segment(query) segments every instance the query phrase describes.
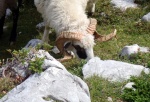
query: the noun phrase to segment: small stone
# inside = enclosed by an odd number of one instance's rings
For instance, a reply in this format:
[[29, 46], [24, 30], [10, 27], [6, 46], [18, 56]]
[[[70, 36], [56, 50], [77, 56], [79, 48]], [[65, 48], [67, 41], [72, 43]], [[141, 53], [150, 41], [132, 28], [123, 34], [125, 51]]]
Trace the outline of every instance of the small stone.
[[108, 102], [113, 102], [112, 98], [110, 97], [107, 98]]

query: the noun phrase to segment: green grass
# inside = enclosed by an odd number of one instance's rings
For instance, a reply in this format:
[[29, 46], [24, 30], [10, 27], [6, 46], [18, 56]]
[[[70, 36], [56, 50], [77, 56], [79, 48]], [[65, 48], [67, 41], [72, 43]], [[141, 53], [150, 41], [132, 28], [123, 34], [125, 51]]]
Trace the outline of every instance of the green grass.
[[12, 79], [8, 78], [0, 78], [0, 97], [4, 96], [7, 92], [16, 86], [16, 84]]
[[88, 84], [90, 93], [91, 94], [91, 98], [92, 102], [109, 102], [107, 101], [108, 97], [111, 97], [113, 100], [115, 102], [119, 101], [121, 99], [120, 97], [122, 86], [123, 85], [125, 84], [121, 83], [111, 83], [108, 81], [99, 77], [95, 76], [92, 77], [88, 79], [86, 79], [86, 83]]
[[[136, 57], [136, 59], [131, 61], [129, 60], [121, 59], [118, 57], [119, 53], [124, 46], [126, 45], [137, 44], [140, 46], [150, 47], [150, 23], [142, 22], [140, 20], [143, 16], [144, 15], [148, 13], [150, 8], [150, 2], [147, 0], [144, 1], [146, 2], [141, 2], [140, 0], [136, 0], [137, 2], [141, 4], [138, 9], [128, 9], [124, 12], [123, 12], [118, 9], [114, 9], [111, 4], [109, 0], [99, 0], [97, 4], [96, 5], [96, 12], [93, 17], [97, 19], [98, 21], [97, 31], [102, 34], [107, 34], [111, 32], [115, 29], [117, 29], [117, 39], [115, 38], [109, 41], [100, 43], [96, 41], [96, 45], [94, 47], [94, 54], [99, 57], [103, 60], [111, 59], [124, 61], [137, 64], [147, 65], [147, 67], [148, 67], [150, 59], [149, 54], [145, 55], [138, 55], [141, 57]], [[16, 45], [12, 46], [8, 46], [8, 41], [11, 28], [11, 22], [12, 24], [11, 18], [6, 21], [6, 25], [10, 26], [6, 29], [8, 30], [4, 32], [3, 39], [0, 40], [0, 59], [5, 59], [12, 56], [5, 50], [8, 49], [14, 49], [18, 50], [25, 46], [29, 40], [34, 38], [38, 38], [41, 36], [35, 27], [38, 23], [42, 21], [41, 15], [37, 12], [35, 7], [34, 6], [30, 6], [24, 5], [25, 6], [21, 8], [21, 10], [18, 27], [18, 32], [22, 33], [18, 35], [18, 39]], [[92, 102], [107, 102], [107, 98], [110, 97], [112, 98], [114, 102], [121, 100], [121, 88], [126, 84], [124, 83], [111, 83], [106, 80], [103, 79], [96, 76], [92, 77], [84, 81], [88, 84], [90, 90], [91, 98]], [[67, 70], [72, 73], [82, 78], [83, 78], [82, 72], [82, 68], [86, 61], [82, 60], [81, 61], [77, 59], [73, 59], [71, 60], [62, 64], [67, 68]], [[50, 36], [50, 43], [53, 47], [55, 40], [55, 33], [54, 30]], [[56, 58], [60, 57], [60, 55], [56, 55], [52, 53], [51, 54]], [[104, 16], [100, 14], [105, 13], [105, 16]], [[0, 96], [4, 95], [0, 93]], [[13, 87], [13, 85], [15, 84], [11, 83]]]
[[130, 79], [131, 82], [134, 82], [134, 85], [132, 87], [136, 89], [136, 90], [131, 89], [127, 88], [126, 87], [124, 91], [121, 96], [121, 97], [128, 102], [149, 102], [150, 98], [150, 86], [149, 88], [150, 84], [150, 74], [141, 73], [143, 74], [139, 77], [132, 76]]

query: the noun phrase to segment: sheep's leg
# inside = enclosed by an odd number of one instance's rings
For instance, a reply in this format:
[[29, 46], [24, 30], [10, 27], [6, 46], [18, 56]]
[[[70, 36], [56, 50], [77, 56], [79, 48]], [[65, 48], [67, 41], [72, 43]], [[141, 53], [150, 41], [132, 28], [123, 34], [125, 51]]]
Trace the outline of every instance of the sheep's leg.
[[92, 16], [94, 14], [95, 10], [95, 3], [90, 3], [89, 5], [88, 12], [88, 16]]
[[92, 3], [91, 11], [92, 15], [94, 14], [95, 10], [95, 3]]
[[17, 25], [19, 14], [19, 7], [16, 8], [18, 9], [13, 10], [13, 27], [11, 33], [10, 40], [9, 38], [10, 44], [11, 44], [16, 41], [17, 35]]
[[43, 33], [42, 41], [48, 43], [49, 41], [49, 35], [50, 27], [49, 26], [45, 26], [44, 35]]
[[89, 0], [88, 5], [87, 3], [88, 16], [92, 16], [95, 12], [95, 7], [97, 0]]
[[5, 14], [0, 20], [0, 37], [1, 37], [3, 33], [3, 29], [5, 18]]

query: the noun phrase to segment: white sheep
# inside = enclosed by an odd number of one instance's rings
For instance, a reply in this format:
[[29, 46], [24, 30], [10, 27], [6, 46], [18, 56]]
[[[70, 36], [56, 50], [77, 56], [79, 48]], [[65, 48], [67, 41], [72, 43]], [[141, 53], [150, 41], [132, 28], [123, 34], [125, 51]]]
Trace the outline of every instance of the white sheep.
[[96, 30], [95, 31], [97, 22], [95, 19], [88, 19], [86, 14], [86, 10], [87, 4], [89, 0], [34, 0], [34, 2], [36, 6], [38, 11], [41, 13], [44, 20], [45, 26], [44, 34], [42, 40], [42, 41], [47, 42], [49, 41], [49, 35], [48, 33], [51, 27], [55, 30], [57, 39], [56, 40], [56, 45], [62, 54], [66, 53], [68, 51], [73, 51], [76, 57], [83, 59], [87, 59], [88, 60], [94, 57], [93, 50], [94, 42], [94, 38], [98, 39], [100, 41], [105, 41], [110, 39], [116, 35], [116, 31], [110, 35], [104, 36], [97, 35]]

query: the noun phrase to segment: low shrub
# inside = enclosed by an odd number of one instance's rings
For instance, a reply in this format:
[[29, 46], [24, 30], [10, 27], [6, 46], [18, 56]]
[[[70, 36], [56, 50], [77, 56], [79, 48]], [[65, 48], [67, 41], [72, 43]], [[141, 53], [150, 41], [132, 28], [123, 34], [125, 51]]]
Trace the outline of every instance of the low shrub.
[[145, 67], [150, 68], [150, 53], [146, 53], [138, 52], [140, 53], [132, 54], [131, 53], [130, 58], [126, 57], [121, 58], [120, 60], [123, 61], [134, 64], [143, 65]]
[[140, 52], [136, 54], [132, 54], [130, 58], [130, 60], [132, 63], [142, 65], [146, 67], [150, 68], [150, 53], [142, 53]]
[[132, 76], [130, 80], [130, 81], [135, 83], [135, 85], [133, 85], [133, 88], [137, 89], [135, 90], [134, 90], [127, 88], [124, 89], [123, 92], [122, 96], [123, 100], [127, 101], [128, 102], [149, 102], [150, 100], [150, 74], [144, 74], [144, 73], [139, 77], [134, 77]]

